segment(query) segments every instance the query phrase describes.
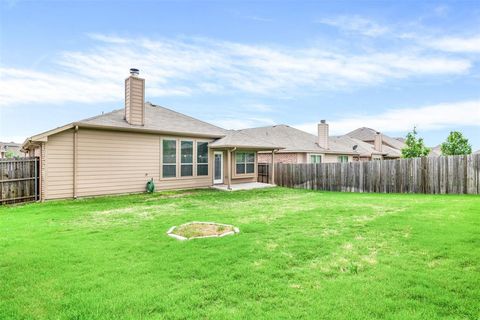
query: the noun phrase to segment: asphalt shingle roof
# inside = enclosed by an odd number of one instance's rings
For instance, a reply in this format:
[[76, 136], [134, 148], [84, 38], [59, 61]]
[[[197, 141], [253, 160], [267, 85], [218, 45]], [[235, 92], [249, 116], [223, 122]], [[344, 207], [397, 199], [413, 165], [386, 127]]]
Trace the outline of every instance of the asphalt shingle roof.
[[[371, 128], [363, 127], [361, 127], [346, 134], [347, 136], [364, 141], [374, 141], [374, 138], [377, 131]], [[395, 149], [401, 150], [404, 146], [404, 142], [401, 141], [384, 134], [382, 134], [382, 139], [384, 144], [386, 144]]]
[[209, 144], [210, 147], [215, 148], [224, 148], [235, 147], [257, 149], [282, 149], [283, 147], [272, 142], [255, 136], [253, 136], [246, 132], [243, 132], [243, 130], [229, 130], [226, 136], [215, 141]]
[[222, 137], [227, 134], [227, 130], [172, 110], [170, 109], [148, 103], [145, 103], [145, 122], [144, 126], [138, 126], [127, 123], [124, 118], [124, 108], [120, 109], [94, 117], [77, 122], [83, 124], [97, 125], [118, 128], [138, 128], [155, 131], [174, 133], [196, 135], [194, 134], [205, 135], [215, 137]]
[[318, 137], [298, 129], [283, 124], [279, 125], [253, 128], [239, 130], [239, 132], [246, 133], [249, 135], [258, 139], [262, 139], [284, 148], [282, 151], [289, 152], [310, 152], [343, 154], [350, 154], [355, 153], [350, 146], [340, 144], [330, 137], [329, 142], [329, 148], [327, 149], [323, 148], [318, 145]]

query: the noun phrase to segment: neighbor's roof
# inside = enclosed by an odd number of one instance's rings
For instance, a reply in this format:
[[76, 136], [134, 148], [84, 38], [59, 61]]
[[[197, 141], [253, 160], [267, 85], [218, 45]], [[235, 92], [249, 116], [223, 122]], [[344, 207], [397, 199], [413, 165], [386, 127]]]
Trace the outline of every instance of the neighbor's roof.
[[430, 157], [434, 157], [441, 156], [442, 154], [441, 149], [441, 145], [438, 145], [432, 148], [430, 148], [431, 150], [429, 154], [427, 155]]
[[[366, 141], [374, 141], [374, 138], [377, 131], [371, 128], [363, 127], [361, 127], [346, 134], [346, 135], [359, 140]], [[382, 138], [383, 144], [385, 144], [395, 149], [401, 150], [404, 146], [404, 142], [400, 141], [399, 139], [393, 138], [389, 136], [382, 133]]]
[[478, 151], [474, 152], [474, 154], [480, 154], [480, 150], [476, 150]]
[[382, 151], [376, 151], [373, 144], [357, 139], [351, 137], [347, 135], [342, 136], [334, 136], [329, 138], [333, 140], [338, 144], [345, 145], [345, 146], [353, 149], [354, 146], [356, 146], [356, 151], [363, 157], [370, 157], [373, 155], [383, 155], [387, 157], [401, 157], [401, 151], [390, 147], [386, 145], [382, 145]]
[[212, 148], [231, 148], [235, 147], [242, 148], [254, 149], [263, 150], [267, 150], [282, 149], [283, 147], [272, 142], [252, 135], [242, 130], [229, 130], [226, 136], [215, 141], [208, 145]]
[[349, 148], [353, 150], [354, 146], [356, 146], [356, 151], [360, 156], [367, 157], [371, 157], [372, 154], [379, 155], [384, 155], [384, 152], [380, 152], [374, 149], [373, 145], [363, 141], [344, 135], [345, 136], [333, 136], [329, 139], [339, 145], [343, 145], [345, 148]]
[[323, 148], [318, 145], [318, 137], [298, 129], [283, 124], [279, 125], [238, 130], [249, 135], [257, 139], [263, 139], [280, 146], [284, 147], [283, 152], [313, 152], [322, 153], [345, 154], [357, 154], [357, 152], [353, 151], [351, 147], [338, 144], [333, 140], [329, 138], [329, 148], [327, 149]]

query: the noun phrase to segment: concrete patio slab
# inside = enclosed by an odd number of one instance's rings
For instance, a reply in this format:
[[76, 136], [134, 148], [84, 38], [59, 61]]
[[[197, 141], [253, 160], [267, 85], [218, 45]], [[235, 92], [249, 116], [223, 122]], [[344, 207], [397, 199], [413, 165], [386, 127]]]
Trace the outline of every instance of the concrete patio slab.
[[249, 190], [263, 188], [275, 187], [275, 185], [271, 184], [256, 182], [251, 182], [249, 183], [232, 184], [230, 189], [228, 189], [228, 185], [222, 184], [214, 185], [211, 187], [219, 190], [228, 191], [230, 191]]

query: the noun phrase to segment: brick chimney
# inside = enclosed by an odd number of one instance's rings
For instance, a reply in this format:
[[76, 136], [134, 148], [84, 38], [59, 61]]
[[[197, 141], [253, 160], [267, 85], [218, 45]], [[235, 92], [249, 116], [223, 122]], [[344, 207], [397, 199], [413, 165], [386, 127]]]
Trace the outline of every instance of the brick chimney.
[[383, 152], [383, 141], [382, 134], [380, 132], [376, 132], [376, 133], [374, 137], [374, 148], [376, 151]]
[[125, 81], [125, 119], [129, 124], [134, 125], [143, 126], [145, 119], [145, 80], [138, 77], [140, 70], [132, 68], [130, 71], [130, 75]]
[[326, 149], [330, 148], [329, 147], [328, 139], [329, 135], [329, 126], [326, 122], [326, 120], [321, 120], [319, 124], [318, 125], [318, 145], [323, 148]]

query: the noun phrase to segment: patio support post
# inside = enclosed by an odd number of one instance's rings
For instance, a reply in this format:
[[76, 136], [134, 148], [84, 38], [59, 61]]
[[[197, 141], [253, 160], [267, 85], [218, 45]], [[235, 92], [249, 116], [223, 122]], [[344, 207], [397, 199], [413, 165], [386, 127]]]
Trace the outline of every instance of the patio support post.
[[231, 150], [229, 149], [227, 149], [227, 168], [228, 172], [227, 177], [227, 186], [228, 190], [231, 190], [231, 183], [232, 167]]
[[274, 173], [275, 166], [274, 168], [275, 162], [275, 150], [272, 150], [271, 165], [270, 172], [271, 184], [275, 184], [275, 171]]

